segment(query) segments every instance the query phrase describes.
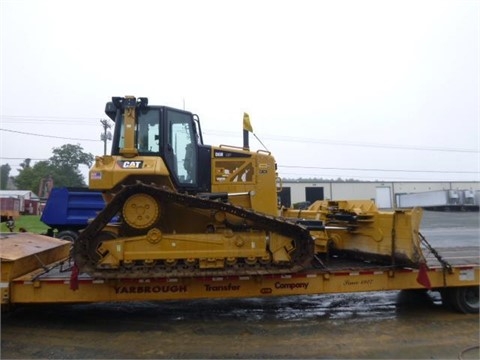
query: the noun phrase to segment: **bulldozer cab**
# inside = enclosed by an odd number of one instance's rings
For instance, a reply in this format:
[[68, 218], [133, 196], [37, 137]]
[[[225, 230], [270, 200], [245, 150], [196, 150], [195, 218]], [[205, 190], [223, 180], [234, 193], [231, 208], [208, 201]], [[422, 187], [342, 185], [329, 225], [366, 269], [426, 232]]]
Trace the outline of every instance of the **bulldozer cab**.
[[198, 150], [202, 142], [198, 117], [189, 112], [164, 106], [148, 106], [146, 98], [113, 98], [113, 102], [107, 103], [106, 114], [116, 123], [112, 146], [112, 155], [127, 158], [131, 158], [134, 163], [136, 157], [162, 157], [177, 188], [189, 188], [194, 189], [198, 187]]

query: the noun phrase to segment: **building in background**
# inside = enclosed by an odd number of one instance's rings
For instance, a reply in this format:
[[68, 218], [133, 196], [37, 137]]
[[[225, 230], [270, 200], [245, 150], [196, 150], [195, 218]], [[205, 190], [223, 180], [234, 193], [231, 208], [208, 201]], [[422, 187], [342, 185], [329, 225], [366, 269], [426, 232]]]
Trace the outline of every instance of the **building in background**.
[[[29, 215], [39, 215], [40, 209], [40, 198], [36, 194], [31, 191], [25, 190], [0, 190], [0, 201], [2, 202], [2, 206], [8, 207], [10, 203], [13, 204], [18, 204], [14, 206], [17, 207], [20, 214]], [[15, 201], [9, 200], [7, 199], [15, 199]]]
[[280, 195], [283, 206], [290, 206], [301, 203], [312, 203], [317, 200], [363, 200], [367, 199], [374, 200], [378, 208], [386, 209], [390, 208], [418, 206], [423, 207], [428, 205], [424, 202], [421, 202], [420, 196], [416, 201], [414, 195], [406, 206], [404, 195], [413, 194], [434, 192], [441, 193], [446, 196], [446, 203], [443, 205], [474, 205], [478, 206], [480, 202], [480, 182], [368, 182], [354, 181], [350, 182], [324, 181], [283, 180]]

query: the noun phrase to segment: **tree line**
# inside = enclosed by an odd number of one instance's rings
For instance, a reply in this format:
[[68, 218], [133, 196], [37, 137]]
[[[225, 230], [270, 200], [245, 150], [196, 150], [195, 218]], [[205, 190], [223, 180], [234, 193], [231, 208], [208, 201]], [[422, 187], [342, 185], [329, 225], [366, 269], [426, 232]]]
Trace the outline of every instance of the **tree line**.
[[[60, 147], [52, 149], [52, 156], [47, 160], [39, 161], [32, 165], [31, 159], [27, 158], [20, 165], [17, 176], [11, 177], [17, 189], [28, 190], [37, 193], [43, 180], [49, 178], [53, 180], [55, 187], [67, 186], [68, 187], [82, 187], [87, 186], [84, 178], [79, 169], [79, 165], [85, 165], [89, 167], [93, 164], [94, 156], [90, 153], [86, 153], [82, 147], [78, 144], [66, 144]], [[0, 189], [5, 190], [7, 186], [10, 175], [11, 168], [8, 163], [0, 166]]]

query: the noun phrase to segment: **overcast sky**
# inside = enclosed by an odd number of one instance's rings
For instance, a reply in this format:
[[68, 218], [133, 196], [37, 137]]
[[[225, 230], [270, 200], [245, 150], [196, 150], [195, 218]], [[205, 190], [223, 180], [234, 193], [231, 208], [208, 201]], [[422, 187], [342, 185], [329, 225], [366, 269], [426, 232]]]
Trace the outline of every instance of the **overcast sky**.
[[[212, 145], [225, 144], [242, 146], [242, 112], [249, 113], [254, 132], [275, 156], [281, 177], [354, 178], [364, 180], [480, 181], [480, 1], [474, 1], [199, 1], [101, 1], [1, 0], [1, 67], [0, 152], [2, 164], [10, 163], [13, 176], [23, 159], [49, 159], [53, 149], [66, 143], [79, 144], [94, 156], [103, 154], [100, 119], [105, 119], [104, 106], [113, 96], [134, 95], [148, 97], [151, 104], [184, 108], [200, 115], [205, 142]], [[263, 146], [252, 138], [250, 147], [257, 149]]]

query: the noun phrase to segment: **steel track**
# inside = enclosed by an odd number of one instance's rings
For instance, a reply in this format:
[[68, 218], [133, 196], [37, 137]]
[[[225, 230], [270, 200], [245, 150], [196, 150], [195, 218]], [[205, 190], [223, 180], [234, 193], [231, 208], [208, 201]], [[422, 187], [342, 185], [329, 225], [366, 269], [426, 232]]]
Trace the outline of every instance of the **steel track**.
[[[308, 266], [314, 258], [314, 240], [306, 227], [284, 219], [266, 215], [261, 213], [217, 200], [212, 200], [175, 192], [168, 188], [139, 182], [131, 185], [126, 185], [114, 196], [112, 200], [80, 234], [73, 247], [73, 257], [80, 271], [95, 277], [108, 278], [128, 277], [133, 278], [158, 277], [218, 276], [241, 275], [261, 275], [297, 272]], [[105, 269], [97, 266], [102, 257], [97, 251], [100, 242], [110, 240], [99, 240], [99, 235], [115, 215], [120, 212], [125, 201], [131, 196], [138, 193], [144, 193], [152, 196], [160, 202], [169, 202], [178, 204], [185, 207], [221, 211], [243, 219], [250, 224], [250, 229], [259, 229], [269, 232], [274, 232], [293, 239], [295, 250], [290, 254], [292, 260], [289, 265], [277, 266], [272, 265], [266, 266], [241, 266], [233, 268], [213, 269], [206, 270], [197, 268], [157, 269], [153, 269], [147, 273], [143, 266], [114, 269]]]

